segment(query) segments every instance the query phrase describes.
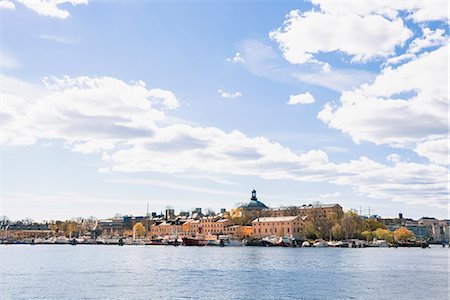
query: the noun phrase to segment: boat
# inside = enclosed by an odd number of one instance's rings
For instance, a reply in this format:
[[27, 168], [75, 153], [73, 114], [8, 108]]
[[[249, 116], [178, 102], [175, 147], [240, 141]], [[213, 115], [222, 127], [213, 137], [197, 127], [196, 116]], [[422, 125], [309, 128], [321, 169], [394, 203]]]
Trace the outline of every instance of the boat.
[[67, 244], [69, 243], [69, 239], [68, 239], [65, 237], [60, 237], [56, 238], [55, 244]]
[[294, 239], [291, 237], [284, 236], [280, 238], [278, 243], [277, 246], [286, 247], [294, 247], [295, 245], [295, 239]]
[[186, 246], [206, 246], [208, 242], [204, 239], [200, 237], [185, 237], [181, 240], [183, 240], [183, 245]]
[[313, 247], [327, 247], [329, 246], [327, 242], [323, 240], [316, 240], [313, 245]]
[[219, 235], [218, 242], [220, 243], [217, 245], [222, 246], [242, 246], [244, 245], [244, 241], [238, 238], [235, 238], [228, 235]]
[[376, 240], [372, 241], [372, 242], [368, 244], [368, 247], [389, 247], [389, 243], [388, 243], [384, 240]]
[[268, 236], [261, 239], [261, 244], [266, 247], [273, 247], [278, 245], [281, 241], [282, 240], [278, 237], [274, 236]]
[[329, 241], [328, 244], [329, 247], [343, 247], [344, 243], [341, 241]]
[[311, 245], [308, 241], [304, 241], [301, 246], [302, 247], [311, 247]]

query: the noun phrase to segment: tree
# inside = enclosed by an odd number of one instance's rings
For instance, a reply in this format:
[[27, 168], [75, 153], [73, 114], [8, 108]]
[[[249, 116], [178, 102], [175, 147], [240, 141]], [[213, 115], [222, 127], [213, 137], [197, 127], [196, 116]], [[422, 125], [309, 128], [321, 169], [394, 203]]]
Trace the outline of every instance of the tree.
[[308, 239], [315, 239], [319, 238], [320, 234], [316, 227], [312, 221], [309, 222], [308, 221], [305, 227], [305, 237]]
[[361, 236], [367, 240], [368, 241], [374, 240], [373, 239], [374, 235], [372, 231], [365, 230], [367, 231], [363, 231], [361, 234]]
[[136, 238], [137, 237], [143, 237], [145, 235], [146, 231], [146, 230], [142, 223], [141, 222], [137, 222], [133, 227], [133, 232]]
[[0, 216], [0, 225], [6, 225], [10, 223], [10, 219], [5, 215], [1, 215], [3, 216]]
[[206, 213], [205, 211], [206, 216], [213, 216], [215, 215], [215, 211], [211, 208], [209, 207], [207, 208], [206, 209]]
[[341, 240], [345, 238], [344, 233], [342, 227], [343, 226], [339, 223], [336, 223], [332, 228], [332, 235], [334, 240]]
[[379, 240], [384, 240], [388, 242], [393, 242], [394, 239], [393, 232], [390, 231], [386, 229], [379, 228], [374, 231], [373, 232], [374, 236]]
[[369, 219], [365, 220], [365, 225], [366, 225], [368, 230], [373, 231], [374, 231], [379, 228], [386, 229], [386, 228], [385, 224], [382, 223], [377, 221], [376, 219]]
[[394, 237], [395, 241], [400, 242], [404, 242], [409, 241], [415, 238], [415, 236], [413, 232], [409, 230], [405, 227], [401, 227], [394, 231]]

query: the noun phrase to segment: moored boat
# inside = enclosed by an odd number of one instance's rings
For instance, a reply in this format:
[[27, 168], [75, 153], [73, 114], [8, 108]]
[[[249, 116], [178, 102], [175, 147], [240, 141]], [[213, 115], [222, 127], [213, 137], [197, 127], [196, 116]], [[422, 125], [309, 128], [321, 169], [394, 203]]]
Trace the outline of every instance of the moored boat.
[[199, 237], [186, 237], [182, 239], [183, 241], [183, 245], [186, 246], [206, 246], [207, 244], [207, 240], [203, 239]]
[[327, 242], [323, 240], [316, 240], [313, 245], [313, 247], [327, 247], [329, 246]]

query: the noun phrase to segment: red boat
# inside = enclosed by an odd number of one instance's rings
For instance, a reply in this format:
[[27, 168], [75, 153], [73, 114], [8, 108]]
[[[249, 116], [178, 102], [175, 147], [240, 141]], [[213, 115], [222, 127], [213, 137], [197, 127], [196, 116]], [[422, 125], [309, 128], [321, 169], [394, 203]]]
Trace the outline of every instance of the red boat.
[[205, 246], [207, 245], [207, 241], [203, 239], [196, 238], [192, 238], [186, 237], [182, 239], [183, 241], [183, 245], [186, 246]]

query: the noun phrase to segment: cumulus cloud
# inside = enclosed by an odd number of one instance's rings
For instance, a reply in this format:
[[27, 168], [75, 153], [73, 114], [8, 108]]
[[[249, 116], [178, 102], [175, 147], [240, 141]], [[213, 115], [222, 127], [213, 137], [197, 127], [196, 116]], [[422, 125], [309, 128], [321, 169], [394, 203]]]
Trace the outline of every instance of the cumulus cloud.
[[311, 104], [315, 102], [315, 99], [313, 95], [308, 92], [305, 93], [296, 95], [291, 95], [288, 102], [287, 103], [288, 105], [307, 104]]
[[[427, 47], [439, 46], [446, 43], [443, 29], [432, 30], [424, 26], [425, 22], [440, 21], [448, 21], [447, 9], [449, 4], [444, 1], [354, 1], [342, 6], [342, 3], [324, 0], [312, 0], [313, 8], [308, 11], [293, 10], [287, 16], [283, 26], [271, 32], [269, 36], [279, 44], [285, 58], [293, 64], [316, 63], [323, 63], [316, 57], [320, 54], [338, 52], [349, 56], [353, 62], [364, 62], [377, 58], [385, 59], [396, 55], [396, 49], [402, 48], [415, 33], [408, 27], [411, 21], [422, 27], [423, 36], [414, 40], [410, 46], [407, 55], [402, 55], [401, 60], [413, 58], [414, 54]], [[400, 59], [394, 59], [389, 63], [397, 63]]]
[[313, 150], [303, 153], [297, 153], [278, 143], [261, 136], [250, 137], [239, 131], [226, 132], [216, 127], [205, 127], [169, 122], [166, 114], [175, 106], [172, 92], [147, 88], [143, 82], [127, 83], [111, 77], [64, 77], [46, 79], [44, 85], [33, 85], [10, 78], [4, 80], [3, 142], [8, 145], [13, 144], [29, 145], [41, 141], [59, 140], [64, 142], [66, 148], [83, 153], [101, 152], [104, 166], [98, 171], [184, 173], [195, 172], [205, 174], [218, 174], [259, 176], [266, 179], [285, 179], [304, 182], [328, 182], [353, 188], [356, 192], [375, 198], [440, 206], [446, 205], [448, 192], [446, 179], [447, 169], [437, 165], [398, 162], [393, 166], [387, 166], [364, 157], [344, 163], [331, 163], [326, 153], [320, 150]]
[[269, 37], [278, 42], [285, 58], [290, 62], [296, 64], [302, 64], [308, 62], [316, 62], [314, 55], [323, 52], [330, 52], [339, 51], [348, 55], [356, 62], [366, 61], [378, 57], [386, 57], [395, 53], [395, 47], [404, 44], [413, 33], [406, 27], [401, 18], [390, 20], [378, 15], [368, 15], [362, 16], [355, 14], [336, 15], [325, 12], [310, 11], [302, 13], [296, 10], [290, 12], [283, 27], [271, 32]]
[[432, 30], [426, 27], [422, 28], [423, 33], [423, 37], [414, 39], [409, 46], [408, 51], [410, 53], [417, 53], [427, 48], [445, 45], [448, 41], [448, 37], [446, 35], [444, 30], [440, 29]]
[[236, 98], [242, 96], [242, 93], [237, 91], [238, 92], [227, 92], [221, 89], [219, 89], [218, 92], [222, 98]]
[[339, 104], [328, 103], [318, 115], [318, 118], [331, 127], [339, 130], [350, 135], [355, 142], [368, 141], [378, 144], [384, 144], [413, 149], [419, 144], [432, 140], [448, 138], [448, 117], [447, 113], [449, 109], [447, 79], [448, 46], [444, 46], [430, 53], [425, 53], [418, 58], [395, 69], [391, 68], [385, 68], [372, 84], [366, 84], [356, 89], [342, 93]]
[[235, 52], [237, 53], [232, 57], [226, 59], [226, 61], [234, 63], [238, 63], [243, 64], [245, 63], [245, 59], [243, 58], [239, 52]]
[[423, 0], [401, 1], [354, 1], [344, 6], [342, 3], [325, 0], [312, 0], [311, 2], [315, 5], [320, 6], [320, 10], [328, 14], [339, 15], [355, 14], [361, 16], [366, 16], [372, 14], [377, 14], [385, 17], [389, 19], [395, 19], [402, 13], [406, 15], [405, 18], [412, 20], [415, 22], [436, 21], [440, 21], [448, 19], [447, 8], [448, 3], [445, 1], [431, 1]]
[[59, 7], [60, 5], [68, 3], [72, 4], [73, 6], [80, 5], [87, 5], [89, 0], [16, 0], [26, 7], [34, 11], [42, 16], [54, 17], [56, 18], [65, 19], [69, 17], [70, 13], [66, 10]]
[[4, 81], [4, 88], [3, 93], [4, 105], [2, 114], [4, 127], [4, 142], [11, 144], [33, 144], [40, 139], [63, 139], [72, 150], [82, 152], [93, 152], [112, 149], [117, 145], [132, 139], [151, 135], [155, 129], [155, 122], [164, 119], [165, 115], [164, 110], [173, 109], [178, 105], [173, 93], [158, 89], [147, 89], [142, 82], [130, 84], [110, 77], [100, 77], [96, 78], [82, 77], [45, 78], [45, 87], [39, 86], [34, 86], [6, 77]]
[[432, 162], [443, 165], [450, 165], [450, 139], [438, 139], [436, 140], [431, 140], [418, 144], [415, 150], [418, 154], [427, 158]]
[[0, 9], [7, 9], [14, 10], [15, 8], [15, 7], [14, 3], [8, 0], [1, 0], [0, 3]]

